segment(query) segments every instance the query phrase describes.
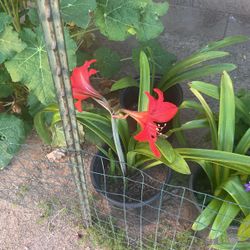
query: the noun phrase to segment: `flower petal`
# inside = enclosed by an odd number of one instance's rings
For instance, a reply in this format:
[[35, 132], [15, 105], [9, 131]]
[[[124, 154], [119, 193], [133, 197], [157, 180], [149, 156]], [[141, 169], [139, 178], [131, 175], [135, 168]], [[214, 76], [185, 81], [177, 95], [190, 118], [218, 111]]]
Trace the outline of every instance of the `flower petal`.
[[160, 90], [155, 88], [154, 90], [157, 94], [158, 95], [158, 99], [156, 99], [147, 92], [146, 91], [146, 96], [147, 94], [149, 100], [148, 111], [150, 116], [155, 122], [162, 123], [166, 122], [172, 119], [176, 114], [178, 110], [177, 106], [172, 103], [163, 101], [163, 92]]

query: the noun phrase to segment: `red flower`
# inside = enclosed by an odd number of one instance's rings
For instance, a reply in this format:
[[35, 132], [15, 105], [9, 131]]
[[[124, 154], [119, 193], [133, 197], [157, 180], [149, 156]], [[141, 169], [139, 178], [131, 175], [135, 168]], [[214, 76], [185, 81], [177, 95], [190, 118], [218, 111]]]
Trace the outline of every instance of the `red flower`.
[[75, 104], [76, 109], [80, 112], [82, 111], [82, 107], [81, 102], [86, 99], [92, 97], [92, 98], [101, 99], [102, 101], [103, 97], [91, 86], [89, 77], [97, 73], [98, 72], [94, 69], [89, 69], [90, 65], [96, 61], [94, 58], [93, 60], [87, 61], [82, 66], [74, 68], [70, 79], [71, 79], [72, 90], [73, 94], [73, 98], [77, 99], [77, 101]]
[[139, 112], [127, 110], [122, 110], [127, 114], [133, 118], [138, 122], [141, 127], [141, 131], [136, 135], [134, 137], [137, 141], [144, 142], [146, 141], [149, 142], [150, 147], [155, 156], [159, 158], [161, 155], [155, 144], [157, 140], [157, 135], [159, 134], [158, 129], [157, 123], [163, 123], [167, 122], [173, 118], [179, 109], [173, 104], [169, 102], [164, 102], [163, 97], [163, 92], [160, 90], [155, 88], [154, 91], [158, 94], [158, 99], [156, 99], [147, 92], [145, 93], [148, 97], [149, 101], [148, 106], [148, 110], [144, 112]]

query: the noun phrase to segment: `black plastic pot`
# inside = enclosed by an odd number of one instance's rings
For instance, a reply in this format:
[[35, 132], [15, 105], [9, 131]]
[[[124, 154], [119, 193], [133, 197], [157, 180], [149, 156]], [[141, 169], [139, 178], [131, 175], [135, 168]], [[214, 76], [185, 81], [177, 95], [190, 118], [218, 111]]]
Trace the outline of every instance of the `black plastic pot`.
[[[210, 185], [208, 177], [207, 177], [205, 172], [200, 167], [196, 167], [192, 172], [189, 179], [189, 189], [191, 190], [190, 197], [193, 202], [193, 203], [199, 212], [202, 212], [202, 210], [206, 205], [207, 204], [203, 204], [203, 201], [199, 201], [199, 193], [203, 193], [204, 191], [199, 189], [199, 183], [197, 182], [202, 182], [205, 187], [206, 185], [207, 189], [207, 190], [211, 189], [211, 185]], [[209, 191], [208, 194], [208, 195], [212, 195]], [[192, 192], [193, 191], [195, 192]]]
[[[129, 176], [128, 178], [120, 176], [116, 176], [112, 177], [107, 172], [109, 161], [106, 157], [105, 159], [104, 156], [100, 150], [97, 155], [93, 159], [91, 163], [91, 177], [92, 183], [96, 191], [104, 197], [112, 204], [118, 207], [127, 209], [140, 208], [153, 202], [159, 199], [162, 195], [162, 190], [166, 189], [166, 184], [170, 182], [171, 176], [171, 169], [164, 166], [164, 168], [167, 168], [167, 173], [164, 182], [159, 183], [159, 188], [151, 188], [155, 192], [152, 196], [145, 199], [141, 198], [143, 195], [143, 187], [142, 190], [142, 196], [137, 199], [129, 199], [131, 195], [124, 190], [124, 183], [128, 183], [130, 180]], [[113, 178], [117, 179], [116, 185], [119, 185], [123, 191], [121, 192], [109, 192], [109, 185], [113, 185], [109, 182]], [[147, 183], [141, 182], [142, 183], [133, 182], [140, 188], [148, 185]], [[140, 171], [140, 175], [143, 175], [143, 179], [149, 176], [146, 172]], [[163, 165], [159, 165], [154, 167], [156, 172], [158, 167], [163, 167]]]
[[[132, 110], [136, 110], [138, 101], [139, 89], [136, 87], [129, 87], [120, 91], [120, 104], [122, 108], [130, 109]], [[176, 84], [168, 89], [165, 93], [164, 91], [164, 100], [176, 104], [174, 105], [178, 106], [182, 103], [183, 99], [183, 92], [181, 86], [178, 84]], [[157, 82], [159, 82], [161, 78], [160, 76], [156, 76], [155, 78], [156, 84], [157, 86]], [[140, 80], [138, 79], [137, 79], [138, 81]]]

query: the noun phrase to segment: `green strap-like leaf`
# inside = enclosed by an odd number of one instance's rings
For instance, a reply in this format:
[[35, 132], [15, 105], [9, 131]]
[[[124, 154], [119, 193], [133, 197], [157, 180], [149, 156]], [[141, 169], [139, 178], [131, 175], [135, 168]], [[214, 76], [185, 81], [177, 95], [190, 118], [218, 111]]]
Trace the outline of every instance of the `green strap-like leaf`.
[[211, 134], [213, 146], [213, 148], [217, 148], [218, 139], [217, 132], [217, 127], [213, 113], [209, 106], [201, 94], [196, 90], [192, 88], [189, 89], [192, 91], [192, 92], [198, 99], [203, 107], [204, 110], [210, 127]]
[[200, 53], [196, 53], [180, 61], [173, 65], [171, 69], [167, 72], [164, 75], [159, 85], [160, 88], [163, 88], [163, 84], [164, 86], [168, 81], [169, 80], [177, 75], [186, 71], [190, 68], [203, 62], [222, 57], [229, 55], [230, 54], [226, 52], [216, 51], [207, 51], [209, 52]]
[[[242, 241], [246, 240], [250, 238], [250, 213], [249, 215], [245, 217], [243, 221], [242, 221], [240, 226], [238, 230], [238, 237], [240, 241]], [[250, 242], [247, 244], [249, 244], [248, 246], [249, 248], [247, 249], [250, 249]]]
[[[82, 119], [78, 118], [78, 120], [82, 125], [87, 127], [88, 129], [92, 131], [106, 144], [115, 152], [116, 152], [115, 146], [111, 136], [110, 134], [107, 134], [106, 130], [109, 128], [104, 128], [104, 125], [101, 125], [96, 122], [85, 119]], [[109, 127], [110, 129], [110, 126]]]
[[211, 230], [209, 234], [209, 238], [211, 239], [215, 239], [222, 235], [227, 229], [231, 223], [235, 218], [237, 214], [238, 214], [240, 210], [239, 206], [235, 205], [230, 202], [234, 202], [232, 198], [229, 196], [228, 195], [225, 199], [225, 200], [221, 206], [215, 219], [212, 226]]
[[247, 215], [250, 213], [250, 202], [249, 204], [250, 198], [250, 193], [246, 192], [245, 191], [241, 182], [239, 176], [234, 176], [228, 180], [223, 186], [223, 188], [233, 199], [240, 207], [244, 214]]
[[121, 79], [114, 83], [111, 88], [111, 91], [115, 91], [123, 89], [129, 87], [139, 87], [138, 82], [136, 80], [131, 77], [125, 77]]
[[40, 137], [46, 144], [50, 144], [52, 139], [51, 138], [51, 133], [47, 125], [45, 120], [44, 113], [45, 112], [41, 111], [36, 114], [34, 118], [34, 126], [37, 132]]
[[235, 149], [235, 153], [242, 154], [246, 154], [247, 152], [250, 148], [250, 128], [249, 128], [242, 137], [239, 142]]
[[206, 52], [208, 51], [220, 49], [225, 47], [240, 43], [245, 42], [249, 40], [249, 37], [247, 36], [241, 35], [237, 35], [235, 36], [229, 36], [221, 40], [213, 42], [210, 43], [201, 49], [200, 52]]
[[204, 229], [210, 225], [214, 220], [222, 204], [222, 202], [221, 200], [213, 199], [206, 207], [198, 217], [195, 221], [193, 225], [192, 224], [192, 229], [195, 231], [200, 231]]
[[222, 64], [216, 64], [203, 66], [198, 68], [191, 69], [187, 71], [177, 75], [167, 81], [167, 82], [162, 89], [165, 91], [169, 88], [177, 83], [180, 83], [184, 81], [189, 81], [201, 78], [202, 77], [204, 77], [218, 74], [224, 72], [222, 71], [226, 71], [228, 72], [232, 71], [237, 68], [236, 67], [234, 64], [224, 63], [220, 63]]
[[241, 172], [241, 173], [250, 174], [250, 156], [247, 156], [239, 154], [228, 152], [216, 150], [203, 149], [187, 148], [176, 148], [175, 150], [180, 154], [186, 159], [197, 161], [195, 160], [203, 160], [220, 164], [234, 170]]
[[190, 85], [191, 88], [195, 89], [200, 92], [215, 99], [219, 100], [220, 96], [220, 91], [219, 87], [213, 84], [209, 83], [207, 83], [199, 81], [192, 81]]
[[234, 244], [232, 243], [227, 243], [223, 244], [211, 245], [212, 248], [218, 250], [230, 250], [234, 249], [241, 250], [249, 250], [250, 248], [250, 243], [248, 242], [238, 242]]
[[148, 108], [148, 98], [145, 93], [146, 91], [150, 93], [151, 93], [150, 76], [150, 68], [148, 60], [146, 54], [142, 51], [141, 50], [140, 57], [140, 82], [139, 93], [138, 106], [138, 110], [139, 112], [146, 111]]
[[181, 131], [193, 129], [204, 128], [209, 126], [207, 119], [196, 119], [198, 120], [193, 120], [185, 123], [180, 126], [181, 127], [176, 127], [168, 131], [168, 132], [165, 134], [169, 136], [170, 135], [173, 133], [178, 132], [176, 131]]
[[233, 84], [231, 79], [229, 75], [225, 72], [224, 71], [222, 78], [221, 77], [220, 98], [219, 120], [218, 127], [218, 149], [221, 150], [231, 152], [233, 151], [234, 143], [235, 120], [235, 108], [234, 95]]
[[156, 158], [150, 149], [148, 143], [143, 143], [137, 144], [136, 148], [131, 152], [134, 152], [143, 155], [147, 157], [155, 160], [160, 161], [167, 166], [168, 166], [177, 172], [184, 174], [190, 174], [190, 170], [188, 165], [187, 163], [181, 155], [173, 149], [169, 143], [164, 144], [167, 147], [162, 147], [164, 143], [163, 142], [163, 141], [159, 143], [157, 141], [157, 146], [160, 151], [162, 154], [160, 159]]
[[118, 119], [117, 122], [118, 129], [120, 137], [122, 141], [123, 147], [125, 151], [125, 155], [128, 151], [128, 146], [130, 138], [129, 127], [128, 128], [128, 123], [126, 119]]
[[[219, 100], [220, 96], [220, 87], [213, 84], [197, 81], [193, 81], [190, 85], [190, 87], [199, 91], [200, 92], [213, 98]], [[248, 123], [250, 126], [250, 116], [247, 108], [243, 102], [236, 96], [235, 97], [235, 104], [237, 111], [237, 112], [241, 112], [247, 124]]]

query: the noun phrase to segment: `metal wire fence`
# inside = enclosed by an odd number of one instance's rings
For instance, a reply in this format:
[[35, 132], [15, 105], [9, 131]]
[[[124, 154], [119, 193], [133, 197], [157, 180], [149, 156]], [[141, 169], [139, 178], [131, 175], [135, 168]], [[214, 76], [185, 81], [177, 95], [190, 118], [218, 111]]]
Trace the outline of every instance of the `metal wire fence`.
[[[14, 158], [9, 166], [0, 172], [0, 204], [1, 216], [7, 211], [3, 201], [16, 205], [9, 210], [19, 207], [33, 211], [38, 211], [36, 218], [36, 223], [46, 225], [45, 229], [38, 232], [39, 237], [33, 236], [30, 240], [28, 249], [165, 249], [185, 250], [190, 249], [213, 249], [212, 244], [217, 244], [219, 240], [208, 240], [208, 233], [211, 228], [198, 232], [191, 231], [192, 224], [200, 212], [212, 198], [210, 195], [201, 193], [191, 190], [187, 187], [187, 180], [184, 176], [173, 173], [169, 184], [170, 170], [165, 167], [159, 166], [155, 174], [151, 169], [146, 171], [138, 170], [133, 177], [111, 176], [107, 171], [107, 166], [111, 163], [103, 156], [97, 156], [93, 146], [85, 145], [83, 150], [76, 153], [84, 159], [87, 176], [87, 184], [92, 220], [92, 226], [86, 230], [80, 227], [84, 224], [81, 214], [79, 199], [71, 172], [72, 165], [67, 161], [72, 151], [62, 150], [66, 154], [60, 159], [48, 159], [46, 150], [39, 144], [23, 144], [20, 151]], [[25, 238], [28, 232], [18, 232], [18, 227], [14, 224], [13, 228], [3, 227], [0, 249], [9, 249], [7, 242], [11, 242], [12, 249], [23, 249], [18, 241], [8, 239], [11, 229]], [[228, 230], [228, 243], [232, 244], [227, 249], [238, 249], [237, 230], [236, 226], [240, 223], [241, 218], [236, 217], [231, 224]], [[61, 242], [53, 243], [55, 239], [50, 235], [57, 235], [56, 229], [70, 245], [62, 247]], [[83, 245], [72, 243], [68, 237], [73, 231], [77, 241], [81, 241]], [[220, 215], [227, 220], [227, 213]], [[28, 227], [27, 231], [33, 229]], [[24, 223], [29, 224], [29, 220]]]

